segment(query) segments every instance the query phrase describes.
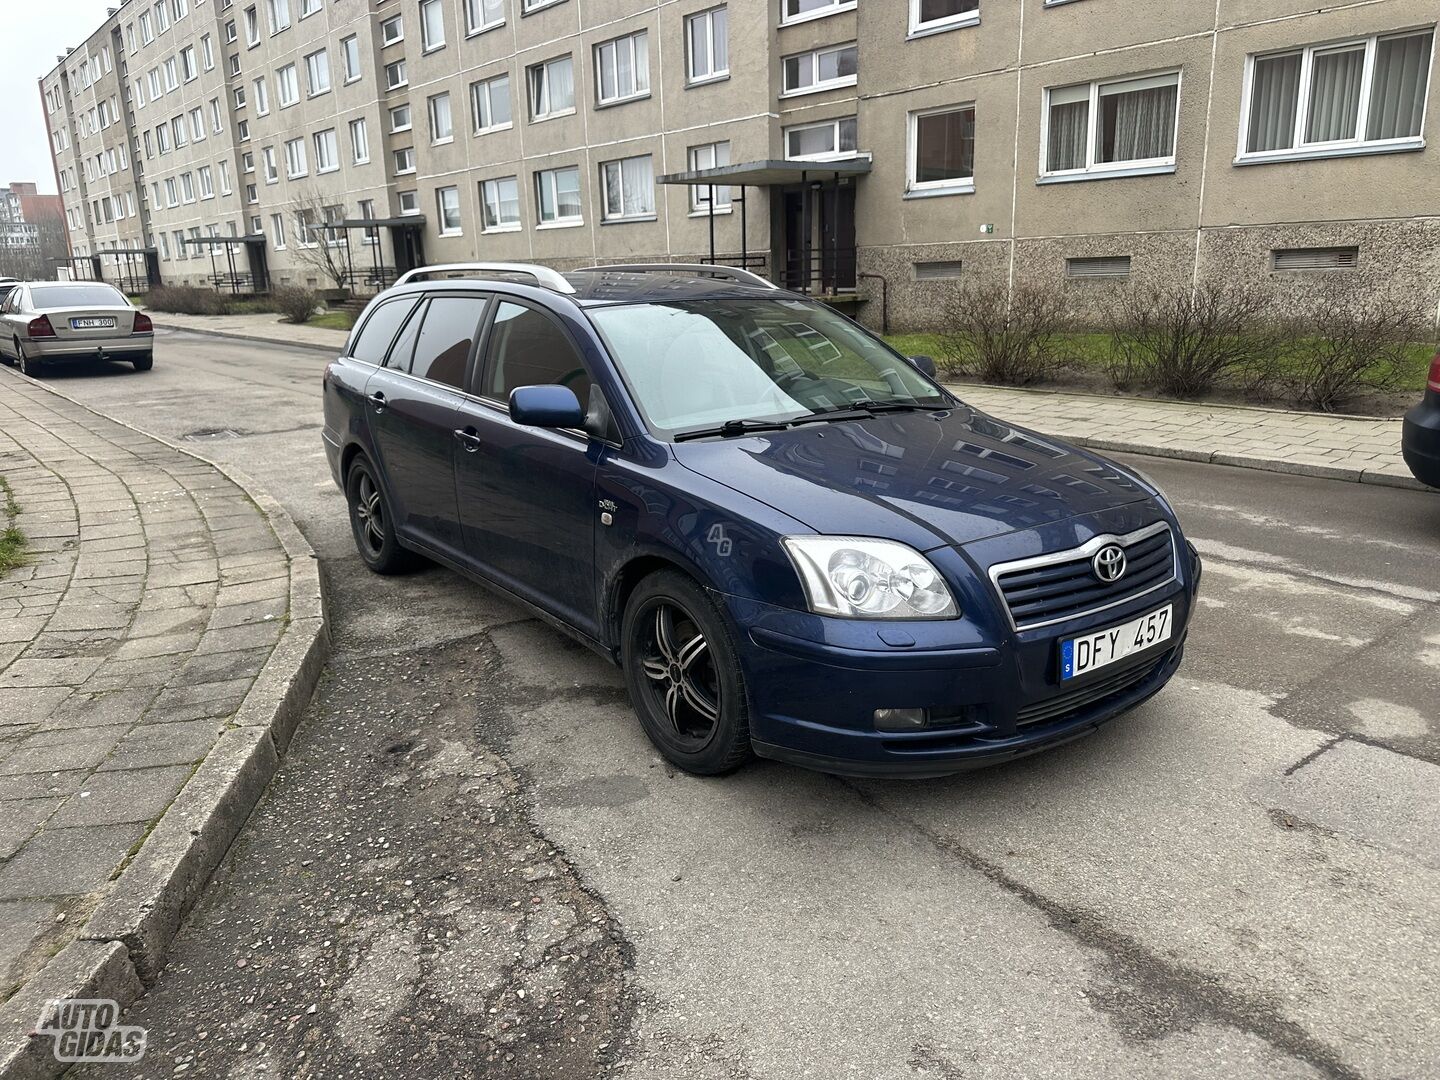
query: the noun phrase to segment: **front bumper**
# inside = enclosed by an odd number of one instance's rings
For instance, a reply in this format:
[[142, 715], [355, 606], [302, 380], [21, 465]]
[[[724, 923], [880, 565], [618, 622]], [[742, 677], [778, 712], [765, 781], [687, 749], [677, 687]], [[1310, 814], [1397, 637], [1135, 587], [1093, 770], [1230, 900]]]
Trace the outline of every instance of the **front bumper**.
[[[1009, 761], [1078, 739], [1159, 692], [1180, 666], [1200, 572], [1199, 556], [1190, 548], [1187, 570], [1173, 586], [1092, 617], [1038, 630], [991, 635], [968, 620], [902, 624], [914, 644], [893, 648], [877, 637], [877, 623], [823, 619], [728, 596], [724, 600], [741, 633], [741, 662], [747, 676], [753, 748], [759, 755], [835, 774], [861, 776], [940, 776]], [[1174, 606], [1174, 633], [1168, 642], [1062, 685], [1058, 671], [1059, 641], [1123, 622], [1168, 605]], [[901, 732], [876, 730], [872, 714], [877, 708], [930, 709], [932, 726]]]
[[1429, 390], [1423, 402], [1406, 414], [1402, 427], [1402, 455], [1413, 475], [1423, 483], [1440, 489], [1440, 394]]

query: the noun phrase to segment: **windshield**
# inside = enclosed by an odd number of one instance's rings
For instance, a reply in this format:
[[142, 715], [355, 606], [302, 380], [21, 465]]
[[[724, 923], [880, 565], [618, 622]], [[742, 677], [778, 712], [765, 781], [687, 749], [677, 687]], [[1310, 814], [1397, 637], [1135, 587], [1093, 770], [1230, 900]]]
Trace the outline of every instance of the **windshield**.
[[740, 420], [777, 423], [873, 405], [930, 407], [951, 405], [952, 401], [904, 360], [854, 324], [820, 304], [801, 300], [701, 300], [611, 307], [588, 313], [607, 341], [611, 353], [651, 427], [668, 434], [698, 431]]
[[123, 295], [109, 285], [93, 284], [77, 284], [73, 285], [37, 285], [31, 287], [32, 299], [37, 309], [93, 306], [130, 306]]

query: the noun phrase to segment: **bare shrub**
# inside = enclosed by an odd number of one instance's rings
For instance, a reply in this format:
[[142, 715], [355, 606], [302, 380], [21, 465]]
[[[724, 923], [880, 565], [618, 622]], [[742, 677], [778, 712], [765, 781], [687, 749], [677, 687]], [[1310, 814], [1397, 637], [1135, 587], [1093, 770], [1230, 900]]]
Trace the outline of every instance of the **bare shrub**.
[[214, 290], [187, 286], [158, 285], [151, 288], [145, 296], [145, 307], [156, 311], [194, 315], [222, 315], [228, 313], [230, 302], [228, 297]]
[[1056, 338], [1067, 330], [1069, 322], [1064, 294], [1057, 289], [1039, 284], [1019, 284], [1011, 291], [1002, 283], [968, 283], [954, 292], [944, 305], [940, 336], [941, 364], [949, 370], [973, 376], [984, 381], [1012, 385], [1027, 385], [1051, 376], [1058, 365], [1055, 353]]
[[1301, 303], [1288, 319], [1288, 345], [1271, 364], [1271, 381], [1299, 404], [1323, 411], [1334, 411], [1363, 388], [1382, 392], [1396, 388], [1417, 341], [1423, 340], [1426, 332], [1410, 310], [1395, 303], [1359, 293], [1349, 282], [1332, 281]]
[[1265, 294], [1227, 281], [1203, 280], [1193, 287], [1187, 283], [1167, 283], [1116, 292], [1108, 306], [1105, 322], [1112, 342], [1111, 374], [1119, 386], [1143, 382], [1172, 397], [1196, 397], [1212, 389], [1219, 380], [1266, 362], [1283, 340], [1283, 330], [1273, 318], [1271, 303]]
[[286, 285], [278, 287], [272, 291], [270, 298], [274, 310], [278, 312], [289, 322], [298, 324], [308, 322], [315, 313], [318, 302], [316, 292], [302, 287]]

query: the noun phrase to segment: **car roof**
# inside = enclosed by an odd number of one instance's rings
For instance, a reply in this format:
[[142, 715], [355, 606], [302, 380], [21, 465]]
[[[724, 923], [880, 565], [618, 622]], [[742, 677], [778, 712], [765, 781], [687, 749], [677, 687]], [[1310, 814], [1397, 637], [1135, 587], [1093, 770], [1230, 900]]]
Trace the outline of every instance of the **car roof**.
[[479, 276], [440, 277], [408, 283], [390, 290], [396, 294], [452, 289], [499, 290], [532, 297], [543, 296], [568, 299], [583, 307], [709, 299], [803, 300], [799, 294], [764, 286], [699, 275], [648, 273], [597, 269], [574, 271], [562, 275], [573, 291], [566, 293], [539, 286], [521, 277], [498, 274]]

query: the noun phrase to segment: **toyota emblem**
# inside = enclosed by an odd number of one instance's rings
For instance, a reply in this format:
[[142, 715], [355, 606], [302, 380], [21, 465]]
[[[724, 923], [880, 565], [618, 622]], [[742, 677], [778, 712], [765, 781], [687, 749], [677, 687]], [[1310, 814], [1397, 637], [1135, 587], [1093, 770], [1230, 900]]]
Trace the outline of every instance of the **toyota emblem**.
[[1118, 581], [1126, 573], [1127, 561], [1124, 550], [1116, 544], [1108, 544], [1097, 552], [1092, 561], [1092, 570], [1095, 576], [1100, 582], [1108, 584]]

